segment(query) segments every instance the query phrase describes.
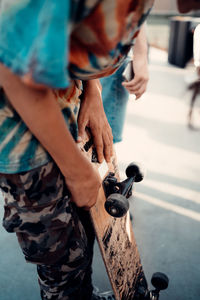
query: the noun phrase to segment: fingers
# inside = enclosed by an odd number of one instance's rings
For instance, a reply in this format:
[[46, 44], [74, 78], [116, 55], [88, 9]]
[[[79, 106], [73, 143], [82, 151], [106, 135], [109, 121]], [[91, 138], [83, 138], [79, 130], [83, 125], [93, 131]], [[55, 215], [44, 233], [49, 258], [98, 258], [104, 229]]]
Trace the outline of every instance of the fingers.
[[95, 147], [97, 152], [98, 158], [99, 163], [103, 163], [104, 157], [107, 162], [109, 162], [113, 154], [113, 140], [112, 131], [106, 118], [103, 118], [99, 120], [99, 122], [94, 121], [90, 120], [90, 122], [86, 121], [85, 121], [81, 118], [79, 118], [78, 123], [79, 132], [79, 136], [77, 140], [78, 143], [85, 139], [86, 137], [86, 126], [90, 127]]
[[85, 135], [85, 131], [87, 124], [88, 121], [82, 117], [82, 115], [81, 113], [78, 119], [78, 129], [79, 139], [83, 139], [84, 135]]
[[134, 83], [128, 83], [130, 82], [123, 84], [128, 90], [135, 90], [135, 91], [141, 88], [141, 86], [145, 85], [145, 82], [143, 80], [139, 80], [141, 81], [137, 81], [136, 83], [132, 82]]
[[102, 135], [94, 133], [94, 130], [91, 129], [92, 131], [94, 142], [94, 143], [97, 153], [99, 163], [102, 163], [104, 159], [103, 140]]
[[130, 94], [134, 94], [136, 97], [136, 99], [138, 99], [143, 95], [146, 90], [146, 87], [142, 86], [141, 88], [137, 89], [130, 89], [129, 92]]
[[105, 134], [104, 135], [104, 156], [106, 161], [109, 162], [110, 162], [110, 160], [113, 154], [113, 147], [112, 140], [113, 138], [107, 133]]
[[111, 158], [113, 155], [113, 137], [111, 128], [107, 122], [106, 126], [106, 130], [103, 132], [102, 137], [103, 135], [104, 149], [104, 156], [106, 161], [109, 162], [110, 162]]
[[98, 158], [99, 163], [102, 163], [104, 159], [104, 157], [107, 162], [110, 162], [111, 158], [113, 154], [113, 138], [112, 134], [111, 129], [109, 131], [109, 128], [102, 132], [102, 134], [99, 134], [99, 131], [91, 128], [93, 136], [94, 142], [95, 147], [97, 152]]
[[130, 81], [125, 81], [121, 84], [127, 88], [130, 88], [134, 86], [141, 85], [141, 82], [143, 82], [143, 78], [140, 78], [139, 76], [139, 78], [135, 76], [134, 79], [133, 79]]
[[127, 89], [130, 94], [135, 94], [136, 98], [137, 99], [141, 97], [144, 93], [146, 90], [147, 84], [147, 80], [143, 79], [136, 79], [138, 80], [133, 80], [129, 82], [124, 82], [122, 83], [125, 88]]

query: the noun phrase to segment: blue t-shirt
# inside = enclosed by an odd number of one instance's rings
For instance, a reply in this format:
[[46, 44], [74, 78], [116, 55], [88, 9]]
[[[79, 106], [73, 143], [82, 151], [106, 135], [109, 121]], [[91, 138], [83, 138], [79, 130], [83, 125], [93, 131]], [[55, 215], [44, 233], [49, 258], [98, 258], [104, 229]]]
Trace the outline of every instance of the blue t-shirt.
[[[88, 80], [112, 74], [122, 63], [133, 44], [141, 25], [148, 14], [153, 4], [153, 0], [88, 0], [84, 1], [78, 0], [1, 0], [0, 13], [0, 62], [7, 66], [27, 84], [36, 83], [51, 87], [54, 91], [55, 98], [63, 113], [67, 125], [76, 140], [78, 132], [77, 123], [78, 110], [80, 105], [81, 80]], [[48, 162], [51, 158], [32, 134], [13, 108], [2, 89], [0, 95], [0, 173], [15, 173], [32, 169]]]

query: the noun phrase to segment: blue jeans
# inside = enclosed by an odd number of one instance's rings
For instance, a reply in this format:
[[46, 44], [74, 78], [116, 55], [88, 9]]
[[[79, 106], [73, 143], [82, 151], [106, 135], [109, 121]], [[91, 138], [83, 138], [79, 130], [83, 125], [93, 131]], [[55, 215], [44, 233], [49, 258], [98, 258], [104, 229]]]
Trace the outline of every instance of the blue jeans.
[[121, 84], [124, 80], [123, 76], [122, 74], [129, 60], [130, 59], [126, 59], [122, 66], [112, 75], [107, 77], [101, 78], [100, 81], [102, 85], [102, 94], [104, 109], [109, 123], [112, 129], [114, 143], [122, 141], [122, 136], [125, 118], [126, 113], [126, 109], [129, 95], [128, 91]]

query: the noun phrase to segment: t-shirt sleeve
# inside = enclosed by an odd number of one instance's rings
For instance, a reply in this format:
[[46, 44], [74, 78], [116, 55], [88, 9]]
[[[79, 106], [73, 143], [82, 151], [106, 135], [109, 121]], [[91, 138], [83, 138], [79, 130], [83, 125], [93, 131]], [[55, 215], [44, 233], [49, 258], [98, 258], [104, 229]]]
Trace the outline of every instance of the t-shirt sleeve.
[[0, 62], [2, 63], [27, 82], [27, 77], [33, 83], [45, 85], [55, 88], [66, 88], [69, 84], [68, 62], [69, 28], [70, 0], [61, 0], [57, 1], [53, 0], [1, 0], [0, 15]]

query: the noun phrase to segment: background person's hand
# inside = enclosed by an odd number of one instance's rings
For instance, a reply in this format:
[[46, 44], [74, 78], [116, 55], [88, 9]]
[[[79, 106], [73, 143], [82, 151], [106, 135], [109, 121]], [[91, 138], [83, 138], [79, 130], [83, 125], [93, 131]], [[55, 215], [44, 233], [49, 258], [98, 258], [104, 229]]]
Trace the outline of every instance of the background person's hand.
[[145, 23], [141, 28], [136, 40], [133, 50], [133, 66], [134, 77], [133, 79], [129, 81], [125, 81], [121, 84], [127, 89], [130, 94], [135, 94], [136, 98], [137, 99], [141, 97], [146, 90], [148, 81], [149, 80], [148, 65], [148, 47], [145, 28]]
[[149, 78], [148, 69], [148, 65], [147, 58], [143, 59], [141, 58], [136, 59], [134, 58], [133, 62], [134, 78], [130, 81], [126, 82], [125, 80], [122, 84], [128, 91], [130, 94], [134, 94], [136, 97], [136, 99], [140, 98], [146, 90]]
[[84, 139], [86, 127], [90, 128], [91, 132], [97, 152], [99, 162], [103, 162], [104, 157], [107, 162], [110, 161], [111, 157], [113, 153], [113, 140], [112, 131], [106, 117], [103, 106], [101, 94], [101, 86], [99, 80], [92, 80], [85, 82], [83, 99], [81, 105], [78, 119], [79, 137]]

